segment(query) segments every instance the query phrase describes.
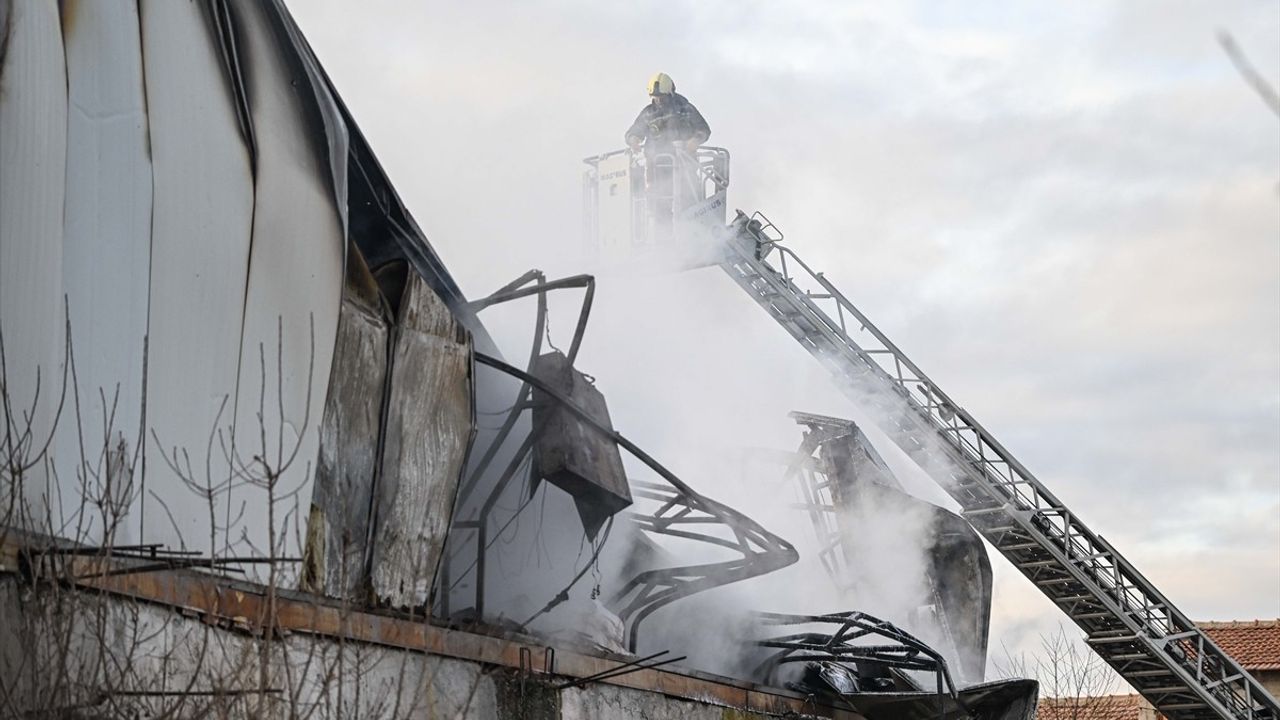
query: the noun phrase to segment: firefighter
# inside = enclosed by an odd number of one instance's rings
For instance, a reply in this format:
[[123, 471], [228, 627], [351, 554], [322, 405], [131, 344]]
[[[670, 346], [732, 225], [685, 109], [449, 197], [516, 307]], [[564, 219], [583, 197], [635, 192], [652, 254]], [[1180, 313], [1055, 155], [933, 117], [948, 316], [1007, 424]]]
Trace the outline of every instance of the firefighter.
[[657, 73], [648, 82], [649, 104], [639, 114], [625, 136], [627, 145], [634, 150], [639, 150], [643, 144], [646, 154], [675, 147], [691, 154], [709, 138], [710, 131], [708, 124], [696, 107], [683, 96], [675, 92], [675, 86], [671, 77], [664, 73]]
[[648, 82], [649, 104], [639, 114], [625, 135], [626, 143], [634, 153], [643, 149], [645, 194], [655, 240], [671, 237], [673, 220], [680, 212], [701, 200], [698, 160], [695, 155], [697, 148], [709, 138], [710, 130], [706, 121], [693, 104], [676, 92], [673, 80], [666, 73], [657, 73]]

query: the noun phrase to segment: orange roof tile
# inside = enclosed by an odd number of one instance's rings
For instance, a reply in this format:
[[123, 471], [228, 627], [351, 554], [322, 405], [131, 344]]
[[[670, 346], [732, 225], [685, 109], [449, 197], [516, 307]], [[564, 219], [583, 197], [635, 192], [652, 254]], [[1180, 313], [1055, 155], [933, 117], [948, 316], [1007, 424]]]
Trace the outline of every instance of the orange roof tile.
[[1074, 698], [1041, 698], [1037, 707], [1036, 720], [1145, 720], [1158, 717], [1150, 705], [1139, 694], [1078, 697]]
[[1216, 621], [1196, 623], [1210, 638], [1247, 670], [1280, 670], [1280, 619], [1269, 620], [1235, 621], [1222, 622]]
[[[1208, 636], [1247, 670], [1280, 670], [1280, 619], [1270, 620], [1226, 621], [1208, 621], [1196, 623]], [[1149, 703], [1138, 694], [1070, 698], [1041, 698], [1036, 715], [1036, 720], [1145, 720], [1164, 717], [1154, 711]]]

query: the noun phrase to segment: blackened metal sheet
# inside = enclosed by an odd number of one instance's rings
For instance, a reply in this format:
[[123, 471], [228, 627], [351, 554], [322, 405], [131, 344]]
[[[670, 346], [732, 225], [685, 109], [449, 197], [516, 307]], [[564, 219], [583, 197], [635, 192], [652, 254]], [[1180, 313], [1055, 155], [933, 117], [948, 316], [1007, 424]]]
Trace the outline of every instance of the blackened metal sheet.
[[868, 720], [963, 720], [968, 717], [983, 720], [1030, 720], [1034, 717], [1039, 687], [1037, 681], [1024, 679], [1008, 679], [966, 687], [959, 691], [960, 705], [952, 697], [924, 692], [858, 693], [842, 697]]
[[973, 681], [984, 679], [989, 640], [993, 575], [985, 546], [975, 530], [960, 516], [941, 508], [935, 508], [932, 512], [932, 545], [929, 549], [929, 576], [942, 612], [947, 613], [946, 621], [960, 651], [958, 670], [962, 678]]
[[[269, 10], [277, 20], [275, 26], [287, 36], [305, 71], [308, 82], [317, 96], [327, 94], [337, 112], [332, 114], [324, 103], [320, 105], [332, 154], [339, 150], [333, 128], [345, 128], [345, 165], [330, 164], [335, 197], [346, 200], [345, 221], [349, 239], [358, 245], [369, 267], [376, 271], [387, 263], [399, 260], [406, 261], [445, 303], [471, 333], [476, 346], [486, 353], [497, 354], [497, 348], [467, 302], [461, 290], [392, 185], [337, 90], [280, 0], [273, 0]], [[345, 171], [344, 188], [341, 176]]]
[[345, 238], [332, 188], [331, 159], [323, 138], [326, 129], [315, 108], [332, 99], [316, 96], [294, 53], [275, 30], [279, 20], [272, 5], [244, 1], [233, 6], [243, 16], [241, 44], [249, 74], [246, 82], [257, 149], [253, 224], [235, 411], [235, 455], [247, 469], [223, 509], [229, 519], [242, 506], [244, 515], [229, 530], [230, 547], [238, 551], [299, 557], [318, 450], [320, 418], [325, 405], [343, 283]]
[[323, 80], [335, 102], [348, 132], [348, 226], [351, 240], [357, 243], [370, 268], [376, 271], [387, 263], [399, 260], [406, 261], [428, 284], [470, 331], [478, 348], [487, 353], [496, 353], [496, 346], [468, 304], [461, 290], [390, 182], [368, 143], [326, 73], [315, 59], [314, 54], [299, 33], [297, 48], [309, 61]]
[[[873, 556], [887, 547], [886, 543], [920, 542], [921, 564], [910, 569], [921, 572], [920, 582], [924, 597], [935, 608], [938, 637], [928, 625], [910, 628], [948, 655], [958, 679], [969, 683], [984, 677], [988, 641], [992, 579], [990, 564], [982, 540], [964, 520], [951, 512], [886, 485], [868, 481], [854, 490], [847, 486], [843, 492], [852, 500], [842, 506], [843, 540], [852, 567], [850, 572], [860, 581], [853, 590], [855, 599], [859, 592], [874, 592], [874, 578], [884, 579], [886, 570]], [[885, 518], [893, 518], [904, 524], [905, 539], [891, 539], [883, 536]]]
[[398, 607], [424, 605], [438, 567], [460, 474], [470, 440], [473, 415], [470, 338], [447, 306], [419, 276], [411, 273], [399, 306], [386, 415], [384, 451], [378, 488], [370, 576], [373, 593], [379, 601]]
[[333, 198], [333, 209], [343, 230], [343, 237], [347, 237], [347, 217], [349, 202], [347, 187], [348, 175], [348, 122], [339, 107], [336, 97], [337, 93], [331, 90], [318, 62], [301, 32], [285, 7], [283, 0], [271, 0], [267, 15], [277, 43], [292, 50], [283, 54], [283, 58], [295, 80], [295, 87], [301, 89], [305, 78], [305, 90], [298, 93], [298, 98], [306, 106], [305, 117], [313, 123], [313, 129], [306, 137], [314, 144], [313, 155], [318, 158], [328, 158], [329, 185]]
[[[533, 424], [539, 429], [535, 449], [536, 467], [531, 492], [536, 490], [538, 479], [545, 479], [569, 493], [573, 498], [587, 535], [593, 539], [605, 520], [630, 505], [632, 500], [617, 444], [604, 434], [580, 421], [544, 393], [535, 390]], [[605, 427], [612, 428], [603, 394], [590, 383], [582, 373], [573, 368], [566, 356], [558, 351], [538, 356], [530, 372], [569, 398]]]
[[961, 516], [905, 493], [861, 429], [851, 425], [848, 434], [820, 445], [820, 460], [836, 478], [831, 490], [837, 507], [842, 509], [844, 554], [853, 564], [851, 571], [855, 577], [878, 564], [872, 559], [873, 549], [885, 539], [866, 527], [877, 517], [899, 517], [922, 544], [924, 592], [937, 612], [936, 620], [943, 637], [929, 639], [953, 655], [952, 668], [960, 679], [971, 683], [983, 679], [985, 673], [992, 593], [992, 573], [985, 547], [978, 534]]

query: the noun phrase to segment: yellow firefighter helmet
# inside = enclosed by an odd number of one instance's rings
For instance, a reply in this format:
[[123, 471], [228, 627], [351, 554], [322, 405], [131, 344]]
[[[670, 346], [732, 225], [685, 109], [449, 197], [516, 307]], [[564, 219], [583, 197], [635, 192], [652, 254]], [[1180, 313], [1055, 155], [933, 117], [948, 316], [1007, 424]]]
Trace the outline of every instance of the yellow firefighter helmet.
[[674, 82], [670, 76], [664, 73], [659, 72], [650, 79], [647, 86], [649, 95], [669, 95], [674, 93], [675, 89]]

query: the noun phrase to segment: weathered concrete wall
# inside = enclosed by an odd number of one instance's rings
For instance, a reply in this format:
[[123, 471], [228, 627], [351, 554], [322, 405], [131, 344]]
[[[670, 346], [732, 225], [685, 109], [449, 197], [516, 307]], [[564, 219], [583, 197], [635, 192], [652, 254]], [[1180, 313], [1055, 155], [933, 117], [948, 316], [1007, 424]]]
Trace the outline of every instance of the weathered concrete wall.
[[650, 692], [608, 685], [597, 685], [579, 689], [570, 689], [562, 692], [560, 720], [745, 720], [758, 718], [763, 719], [770, 716], [728, 708], [669, 698]]
[[1251, 673], [1263, 686], [1268, 691], [1274, 696], [1280, 698], [1280, 670], [1252, 670]]
[[343, 642], [299, 632], [273, 638], [249, 633], [253, 619], [214, 620], [209, 616], [95, 593], [48, 586], [35, 589], [11, 573], [0, 573], [0, 717], [21, 717], [29, 711], [76, 707], [86, 717], [201, 717], [262, 718], [309, 717], [315, 720], [343, 718], [470, 718], [506, 720], [733, 720], [768, 716], [666, 695], [659, 692], [598, 683], [559, 691], [555, 685], [570, 678], [521, 673], [520, 669], [352, 641]]
[[0, 717], [25, 717], [28, 711], [78, 707], [79, 711], [109, 717], [232, 717], [279, 718], [301, 716], [315, 718], [497, 718], [497, 686], [490, 670], [477, 663], [350, 642], [344, 643], [297, 634], [273, 641], [210, 625], [168, 609], [120, 600], [105, 600], [87, 593], [52, 591], [33, 594], [10, 575], [0, 577]]

